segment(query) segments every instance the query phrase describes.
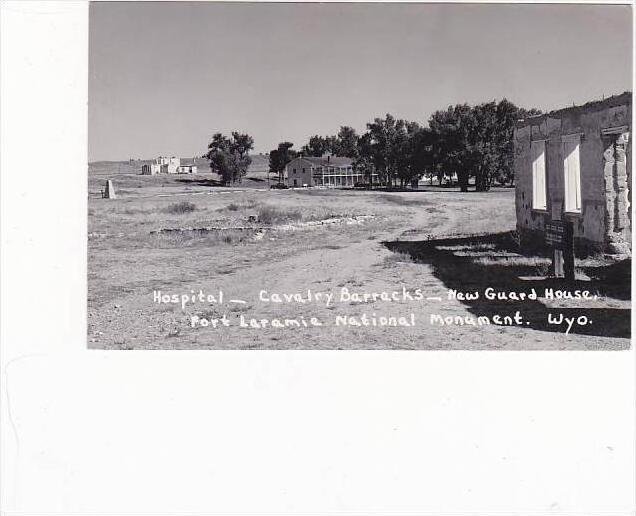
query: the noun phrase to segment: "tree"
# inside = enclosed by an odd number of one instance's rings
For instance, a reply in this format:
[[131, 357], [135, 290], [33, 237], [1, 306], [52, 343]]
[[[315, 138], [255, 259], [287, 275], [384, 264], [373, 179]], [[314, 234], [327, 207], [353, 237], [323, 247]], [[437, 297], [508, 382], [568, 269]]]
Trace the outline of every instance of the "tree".
[[431, 129], [427, 127], [421, 127], [412, 135], [411, 144], [411, 161], [413, 170], [418, 172], [418, 176], [426, 176], [430, 177], [432, 183], [434, 177], [438, 178], [440, 186], [444, 175], [440, 178], [441, 167], [439, 165], [440, 159], [436, 152], [436, 148], [434, 139], [434, 135]]
[[278, 180], [279, 184], [283, 182], [285, 168], [288, 163], [297, 156], [297, 152], [290, 148], [293, 147], [293, 143], [289, 142], [283, 142], [278, 145], [277, 149], [270, 151], [269, 156], [269, 169], [270, 173], [278, 174]]
[[324, 137], [317, 135], [313, 135], [309, 140], [308, 144], [304, 145], [301, 149], [301, 153], [306, 156], [321, 157], [327, 152], [331, 152], [331, 141]]
[[400, 181], [400, 186], [404, 186], [414, 180], [419, 178], [424, 172], [417, 147], [420, 143], [420, 134], [422, 130], [418, 123], [404, 121], [404, 129], [397, 133], [394, 147], [397, 175]]
[[355, 169], [377, 173], [380, 183], [392, 186], [399, 184], [403, 186], [424, 174], [430, 158], [430, 146], [428, 140], [424, 141], [430, 135], [417, 123], [395, 118], [388, 113], [383, 119], [377, 118], [367, 124], [367, 132], [361, 136], [357, 138], [356, 155], [354, 162]]
[[375, 169], [373, 158], [371, 135], [368, 131], [366, 133], [359, 137], [357, 145], [358, 151], [358, 155], [353, 161], [353, 169], [358, 172], [362, 172], [366, 178], [369, 184], [373, 184], [373, 176]]
[[523, 108], [519, 108], [511, 102], [504, 98], [497, 105], [497, 122], [500, 130], [498, 137], [498, 144], [500, 151], [499, 165], [496, 178], [500, 184], [514, 184], [514, 143], [513, 138], [515, 125], [518, 120], [541, 114], [540, 110], [533, 108], [528, 110]]
[[384, 119], [380, 118], [375, 118], [373, 122], [367, 123], [367, 128], [369, 135], [369, 150], [374, 167], [382, 184], [392, 185], [397, 173], [397, 159], [398, 152], [396, 148], [399, 144], [400, 134], [404, 129], [404, 121], [395, 119], [392, 115], [387, 114]]
[[521, 118], [538, 112], [534, 109], [529, 111], [518, 108], [506, 99], [502, 99], [499, 103], [495, 102], [482, 103], [472, 108], [470, 116], [471, 124], [468, 142], [467, 152], [470, 158], [470, 170], [475, 179], [475, 190], [480, 191], [488, 191], [495, 180], [501, 184], [512, 184], [514, 180], [514, 145], [513, 138], [515, 123]]
[[469, 158], [469, 170], [475, 178], [475, 191], [485, 191], [489, 190], [500, 163], [500, 132], [505, 129], [498, 126], [497, 113], [497, 106], [495, 102], [481, 104], [473, 107], [468, 115], [469, 123], [468, 146], [467, 151]]
[[254, 141], [252, 137], [247, 134], [243, 134], [236, 132], [232, 132], [232, 137], [228, 138], [219, 132], [214, 134], [212, 140], [208, 146], [208, 151], [206, 155], [210, 162], [210, 169], [222, 177], [224, 184], [234, 183], [238, 181], [240, 183], [246, 174], [251, 162], [251, 158], [248, 153], [253, 147]]
[[349, 126], [342, 126], [336, 136], [324, 136], [315, 135], [310, 138], [308, 143], [301, 148], [301, 153], [306, 156], [320, 157], [327, 153], [338, 156], [356, 159], [358, 155], [358, 136], [353, 128]]
[[455, 106], [449, 106], [446, 110], [433, 112], [429, 120], [429, 127], [432, 133], [432, 153], [436, 157], [438, 170], [440, 181], [444, 174], [456, 174], [462, 192], [468, 191], [468, 182], [472, 168], [469, 139], [471, 126], [470, 107], [466, 104], [459, 104]]
[[358, 148], [358, 142], [359, 138], [354, 128], [347, 126], [341, 126], [341, 127], [338, 133], [334, 138], [332, 151], [334, 155], [351, 158], [353, 160], [357, 159], [359, 153]]

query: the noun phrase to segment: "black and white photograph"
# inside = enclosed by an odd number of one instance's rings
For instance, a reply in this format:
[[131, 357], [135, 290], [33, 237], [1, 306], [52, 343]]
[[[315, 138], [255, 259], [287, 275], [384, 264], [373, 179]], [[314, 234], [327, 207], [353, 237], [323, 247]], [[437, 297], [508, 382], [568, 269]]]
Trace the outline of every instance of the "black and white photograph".
[[117, 349], [624, 349], [630, 346], [631, 178], [632, 19], [628, 5], [365, 4], [102, 2], [90, 5], [88, 220], [88, 348]]
[[634, 516], [636, 504], [636, 350], [632, 344], [632, 100], [634, 69], [634, 0], [605, 2], [357, 2], [0, 0], [0, 514], [15, 516]]

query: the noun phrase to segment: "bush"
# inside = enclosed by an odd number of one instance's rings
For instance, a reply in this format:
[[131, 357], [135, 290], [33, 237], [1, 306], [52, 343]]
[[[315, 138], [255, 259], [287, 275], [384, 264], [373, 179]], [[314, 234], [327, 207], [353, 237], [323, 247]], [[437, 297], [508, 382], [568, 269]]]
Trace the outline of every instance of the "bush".
[[165, 211], [172, 214], [181, 214], [191, 212], [196, 210], [196, 204], [186, 201], [181, 202], [172, 204], [167, 207]]
[[302, 213], [298, 210], [281, 209], [271, 206], [263, 206], [258, 211], [258, 218], [259, 222], [266, 224], [283, 223], [293, 221], [298, 221], [302, 219]]
[[230, 229], [226, 229], [217, 231], [199, 230], [194, 230], [179, 230], [151, 233], [148, 239], [148, 245], [153, 248], [163, 249], [182, 248], [189, 248], [201, 246], [208, 247], [222, 245], [236, 245], [253, 241], [257, 231], [246, 231]]

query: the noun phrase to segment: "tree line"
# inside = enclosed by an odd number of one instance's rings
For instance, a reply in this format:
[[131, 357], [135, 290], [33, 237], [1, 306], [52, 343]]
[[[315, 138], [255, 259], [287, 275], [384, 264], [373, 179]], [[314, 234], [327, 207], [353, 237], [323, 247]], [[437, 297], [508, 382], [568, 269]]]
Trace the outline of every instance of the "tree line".
[[[487, 191], [494, 183], [514, 185], [514, 159], [513, 132], [516, 121], [531, 115], [540, 114], [540, 110], [519, 108], [504, 98], [499, 102], [489, 102], [476, 105], [459, 104], [434, 112], [424, 126], [416, 122], [396, 118], [390, 114], [366, 124], [366, 131], [359, 135], [351, 126], [342, 126], [336, 135], [325, 136], [313, 135], [297, 152], [292, 142], [283, 142], [269, 152], [269, 168], [282, 182], [286, 164], [299, 155], [319, 157], [327, 153], [352, 159], [354, 170], [364, 173], [369, 182], [375, 173], [381, 185], [392, 187], [403, 186], [422, 177], [436, 178], [440, 184], [446, 179], [456, 177], [461, 190], [466, 192], [472, 178], [477, 191]], [[238, 181], [245, 175], [250, 157], [246, 154], [253, 147], [253, 138], [234, 132], [231, 139], [217, 133], [210, 144], [207, 156], [212, 169], [231, 182]]]

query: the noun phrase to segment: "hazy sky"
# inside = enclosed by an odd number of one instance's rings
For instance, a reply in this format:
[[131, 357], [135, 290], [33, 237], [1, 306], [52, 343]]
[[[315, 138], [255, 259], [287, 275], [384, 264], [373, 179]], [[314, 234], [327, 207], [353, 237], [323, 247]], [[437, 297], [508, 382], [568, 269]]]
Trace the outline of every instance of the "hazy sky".
[[163, 154], [187, 157], [204, 153], [213, 132], [238, 130], [253, 135], [257, 152], [267, 151], [286, 139], [299, 147], [313, 134], [335, 134], [342, 124], [363, 130], [366, 122], [386, 113], [424, 123], [432, 112], [458, 102], [476, 103], [505, 97], [518, 105], [548, 110], [631, 90], [632, 17], [629, 6], [436, 4], [288, 4], [149, 2], [91, 3], [90, 8], [89, 120], [89, 160], [148, 158]]

